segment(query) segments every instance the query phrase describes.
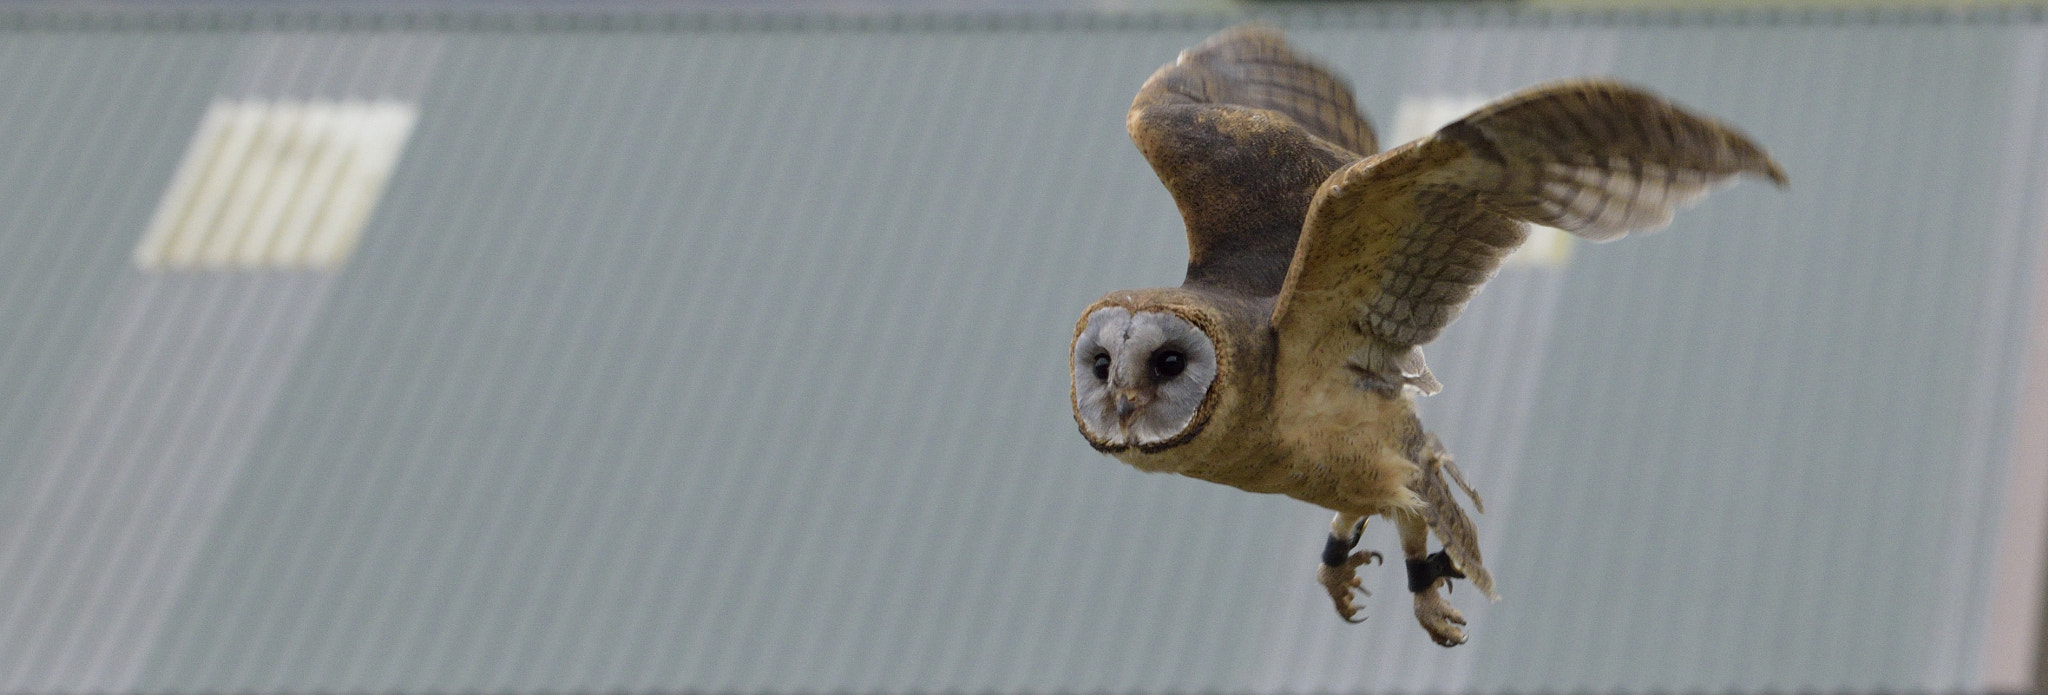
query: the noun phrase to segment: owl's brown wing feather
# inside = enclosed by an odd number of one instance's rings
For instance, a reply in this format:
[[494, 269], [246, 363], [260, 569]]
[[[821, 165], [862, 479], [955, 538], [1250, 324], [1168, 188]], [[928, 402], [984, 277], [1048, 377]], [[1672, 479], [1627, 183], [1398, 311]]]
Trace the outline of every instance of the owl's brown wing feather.
[[1690, 114], [1651, 94], [1611, 81], [1572, 81], [1535, 87], [1497, 101], [1421, 140], [1349, 165], [1331, 176], [1312, 203], [1290, 271], [1273, 313], [1281, 343], [1280, 370], [1349, 368], [1372, 389], [1411, 385], [1428, 394], [1438, 389], [1417, 348], [1435, 338], [1526, 235], [1525, 222], [1551, 225], [1590, 239], [1605, 240], [1667, 224], [1676, 209], [1693, 202], [1730, 177], [1747, 171], [1784, 185], [1786, 175], [1764, 151], [1741, 134], [1713, 120]]
[[1157, 70], [1140, 89], [1126, 118], [1130, 135], [1175, 199], [1186, 221], [1190, 253], [1187, 283], [1258, 296], [1277, 294], [1291, 261], [1302, 220], [1317, 186], [1336, 168], [1376, 149], [1376, 140], [1343, 80], [1290, 48], [1278, 31], [1255, 24], [1228, 30], [1182, 53], [1178, 60]]
[[1141, 89], [1132, 109], [1134, 113], [1147, 107], [1174, 103], [1227, 104], [1282, 113], [1311, 133], [1360, 156], [1378, 152], [1375, 133], [1359, 109], [1347, 83], [1316, 61], [1293, 50], [1279, 30], [1261, 24], [1248, 24], [1228, 29], [1182, 52], [1176, 62], [1160, 69]]

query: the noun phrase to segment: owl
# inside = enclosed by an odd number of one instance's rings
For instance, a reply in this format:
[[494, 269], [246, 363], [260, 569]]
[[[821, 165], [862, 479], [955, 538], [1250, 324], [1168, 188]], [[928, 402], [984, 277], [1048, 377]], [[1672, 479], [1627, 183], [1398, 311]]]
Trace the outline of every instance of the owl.
[[[1181, 287], [1113, 291], [1084, 310], [1071, 343], [1071, 403], [1080, 434], [1097, 450], [1144, 471], [1175, 473], [1255, 492], [1285, 495], [1335, 512], [1316, 576], [1344, 621], [1362, 621], [1358, 568], [1381, 555], [1354, 549], [1369, 517], [1384, 517], [1396, 526], [1417, 620], [1436, 644], [1463, 644], [1465, 619], [1437, 590], [1460, 578], [1497, 600], [1472, 524], [1451, 491], [1453, 484], [1483, 513], [1483, 505], [1441, 443], [1419, 422], [1413, 398], [1440, 390], [1421, 353], [1537, 223], [1600, 242], [1667, 225], [1674, 213], [1740, 173], [1763, 177], [1783, 188], [1788, 178], [1765, 150], [1731, 128], [1634, 87], [1598, 79], [1543, 84], [1503, 97], [1421, 139], [1381, 152], [1345, 81], [1292, 48], [1276, 29], [1254, 25], [1227, 30], [1182, 53], [1144, 82], [1126, 116], [1129, 135], [1172, 196], [1184, 220], [1190, 255]], [[1442, 547], [1429, 553], [1432, 532]]]

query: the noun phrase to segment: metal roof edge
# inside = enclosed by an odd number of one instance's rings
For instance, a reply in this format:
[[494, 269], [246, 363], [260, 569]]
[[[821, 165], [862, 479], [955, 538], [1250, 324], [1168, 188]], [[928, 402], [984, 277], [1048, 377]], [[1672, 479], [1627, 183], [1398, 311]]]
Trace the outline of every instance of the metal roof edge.
[[396, 31], [483, 32], [610, 32], [781, 31], [930, 32], [1211, 29], [1254, 18], [1287, 27], [1410, 28], [1441, 26], [1693, 27], [1698, 26], [1878, 26], [1968, 24], [2035, 24], [2048, 22], [2048, 5], [1722, 8], [1581, 8], [1533, 7], [1512, 2], [1327, 4], [1287, 3], [1241, 7], [1233, 10], [1106, 10], [1067, 8], [873, 8], [844, 5], [802, 5], [784, 8], [749, 7], [711, 8], [652, 2], [604, 2], [595, 4], [458, 2], [362, 2], [338, 6], [282, 2], [21, 3], [0, 6], [0, 31]]

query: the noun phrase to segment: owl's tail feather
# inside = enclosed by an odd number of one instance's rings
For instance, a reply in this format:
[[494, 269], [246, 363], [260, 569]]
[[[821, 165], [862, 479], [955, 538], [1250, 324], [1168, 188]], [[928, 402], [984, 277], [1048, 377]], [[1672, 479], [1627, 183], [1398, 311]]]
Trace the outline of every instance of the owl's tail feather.
[[1427, 525], [1443, 543], [1443, 550], [1470, 582], [1492, 600], [1499, 600], [1490, 573], [1484, 566], [1474, 526], [1450, 491], [1453, 483], [1470, 498], [1475, 509], [1484, 514], [1483, 500], [1464, 479], [1452, 458], [1435, 436], [1431, 435], [1423, 456], [1422, 471], [1417, 490], [1428, 505], [1421, 510]]
[[1440, 451], [1438, 459], [1441, 463], [1443, 471], [1448, 474], [1450, 480], [1458, 486], [1472, 502], [1475, 510], [1481, 514], [1485, 514], [1483, 500], [1473, 487], [1463, 478], [1462, 473], [1448, 453]]

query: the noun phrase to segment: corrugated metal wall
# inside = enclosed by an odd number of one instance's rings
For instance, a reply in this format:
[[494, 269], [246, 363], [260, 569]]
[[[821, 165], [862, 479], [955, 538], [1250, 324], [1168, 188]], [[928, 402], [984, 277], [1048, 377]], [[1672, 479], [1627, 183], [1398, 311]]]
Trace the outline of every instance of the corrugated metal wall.
[[[326, 17], [225, 11], [0, 16], [0, 372], [0, 622], [0, 689], [20, 691], [1567, 691], [1986, 689], [1992, 616], [2014, 597], [1994, 595], [2011, 437], [2041, 229], [2043, 55], [2038, 17], [1942, 14], [1580, 14], [1449, 8], [1307, 9], [1273, 18], [1350, 76], [1382, 127], [1403, 99], [1502, 91], [1554, 75], [1616, 73], [1736, 123], [1772, 147], [1795, 181], [1787, 193], [1752, 184], [1722, 192], [1660, 235], [1574, 250], [1564, 267], [1509, 269], [1430, 353], [1447, 390], [1424, 407], [1490, 503], [1480, 522], [1505, 600], [1453, 595], [1472, 619], [1472, 644], [1442, 651], [1413, 625], [1398, 568], [1368, 570], [1370, 622], [1341, 625], [1310, 580], [1327, 515], [1297, 502], [1132, 471], [1087, 449], [1066, 414], [1065, 351], [1076, 312], [1106, 289], [1176, 283], [1185, 253], [1172, 203], [1122, 134], [1123, 110], [1144, 76], [1226, 19], [1087, 15], [756, 19], [659, 14], [369, 13]], [[210, 99], [244, 88], [251, 61], [342, 23], [342, 35], [434, 48], [406, 73], [420, 119], [355, 256], [333, 273], [152, 277], [127, 262]], [[194, 421], [231, 434], [248, 422], [248, 446], [183, 467]], [[143, 412], [93, 404], [93, 383], [131, 383], [162, 405]], [[207, 397], [211, 377], [276, 384], [264, 398]], [[124, 349], [130, 318], [187, 341]], [[151, 511], [167, 491], [197, 488], [213, 507]], [[252, 301], [292, 330], [236, 333]]]

